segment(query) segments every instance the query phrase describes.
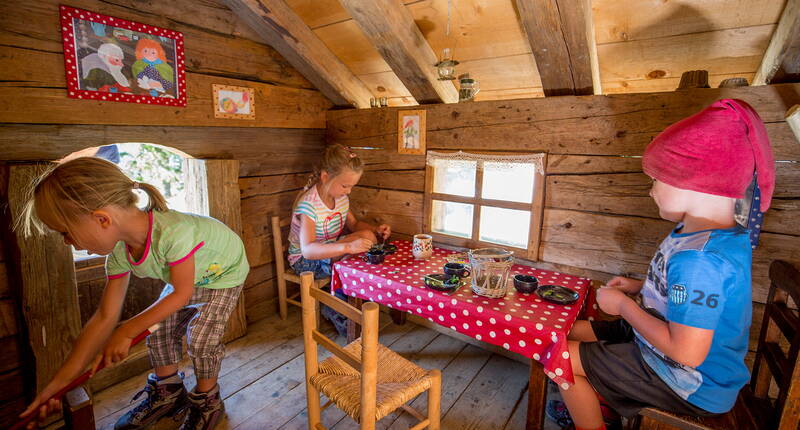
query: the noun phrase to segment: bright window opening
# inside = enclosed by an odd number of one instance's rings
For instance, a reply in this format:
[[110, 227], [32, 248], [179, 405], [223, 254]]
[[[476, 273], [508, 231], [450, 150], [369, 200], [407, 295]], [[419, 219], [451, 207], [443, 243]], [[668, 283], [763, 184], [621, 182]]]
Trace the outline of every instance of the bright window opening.
[[500, 246], [517, 250], [517, 255], [533, 260], [537, 260], [544, 193], [545, 154], [493, 154], [445, 153], [428, 151], [428, 174], [433, 176], [426, 188], [426, 227], [438, 241], [471, 248], [493, 246]]

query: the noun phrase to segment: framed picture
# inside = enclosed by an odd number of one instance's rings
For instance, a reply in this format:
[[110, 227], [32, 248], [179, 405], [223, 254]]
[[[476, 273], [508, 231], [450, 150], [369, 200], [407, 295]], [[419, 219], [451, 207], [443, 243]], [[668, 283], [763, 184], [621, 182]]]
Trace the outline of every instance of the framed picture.
[[417, 154], [424, 155], [426, 150], [426, 110], [402, 110], [398, 112], [398, 153], [405, 154]]
[[68, 93], [69, 98], [115, 101], [144, 104], [155, 104], [175, 106], [187, 106], [184, 62], [184, 42], [182, 33], [61, 5], [60, 12]]
[[251, 120], [255, 120], [255, 104], [254, 89], [245, 87], [213, 84], [213, 96], [214, 114], [215, 118], [244, 119]]

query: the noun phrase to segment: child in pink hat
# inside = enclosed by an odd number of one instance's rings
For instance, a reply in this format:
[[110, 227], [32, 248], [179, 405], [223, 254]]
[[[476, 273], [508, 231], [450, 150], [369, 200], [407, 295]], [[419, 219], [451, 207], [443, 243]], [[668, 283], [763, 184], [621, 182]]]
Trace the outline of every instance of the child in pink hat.
[[[733, 407], [739, 391], [750, 378], [745, 362], [751, 318], [751, 249], [749, 232], [734, 221], [735, 199], [742, 199], [754, 177], [760, 191], [759, 208], [763, 213], [769, 206], [775, 183], [774, 161], [764, 125], [754, 110], [742, 100], [718, 100], [702, 111], [667, 128], [647, 147], [643, 160], [643, 171], [654, 180], [650, 194], [657, 204], [661, 218], [678, 223], [676, 227], [662, 242], [652, 260], [645, 281], [616, 277], [597, 292], [597, 302], [604, 312], [622, 317], [614, 321], [577, 321], [571, 332], [569, 345], [575, 384], [567, 390], [561, 389], [562, 396], [577, 429], [605, 429], [599, 398], [623, 416], [634, 416], [640, 409], [650, 406], [684, 415], [707, 416], [727, 412]], [[630, 296], [641, 295], [641, 306]]]

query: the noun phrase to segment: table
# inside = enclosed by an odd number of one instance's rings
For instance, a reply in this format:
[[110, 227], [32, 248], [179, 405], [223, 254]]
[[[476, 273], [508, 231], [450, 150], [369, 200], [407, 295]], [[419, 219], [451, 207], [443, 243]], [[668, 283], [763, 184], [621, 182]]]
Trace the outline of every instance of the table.
[[[531, 359], [528, 411], [528, 429], [541, 429], [543, 424], [546, 387], [545, 374], [562, 387], [567, 388], [574, 383], [567, 344], [567, 335], [578, 316], [590, 288], [591, 280], [521, 265], [513, 265], [511, 276], [518, 273], [536, 276], [542, 284], [564, 285], [577, 291], [581, 298], [572, 305], [550, 304], [534, 294], [520, 294], [511, 286], [506, 297], [495, 299], [475, 295], [468, 284], [452, 295], [426, 288], [422, 279], [425, 274], [441, 272], [447, 257], [452, 251], [434, 247], [433, 256], [427, 260], [415, 260], [412, 255], [410, 241], [395, 241], [397, 253], [387, 256], [383, 264], [375, 265], [364, 262], [360, 255], [349, 257], [334, 264], [332, 287], [335, 291], [340, 288], [350, 297], [376, 302], [397, 310], [417, 315], [471, 337], [506, 349]], [[534, 414], [537, 407], [541, 408], [538, 416]]]

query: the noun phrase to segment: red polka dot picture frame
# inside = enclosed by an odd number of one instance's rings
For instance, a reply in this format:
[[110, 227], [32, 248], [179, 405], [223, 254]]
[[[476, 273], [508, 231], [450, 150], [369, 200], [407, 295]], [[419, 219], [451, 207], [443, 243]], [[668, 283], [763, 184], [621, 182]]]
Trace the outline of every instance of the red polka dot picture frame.
[[174, 106], [187, 106], [185, 69], [184, 38], [180, 32], [108, 16], [67, 6], [60, 5], [60, 18], [68, 94], [69, 98]]

